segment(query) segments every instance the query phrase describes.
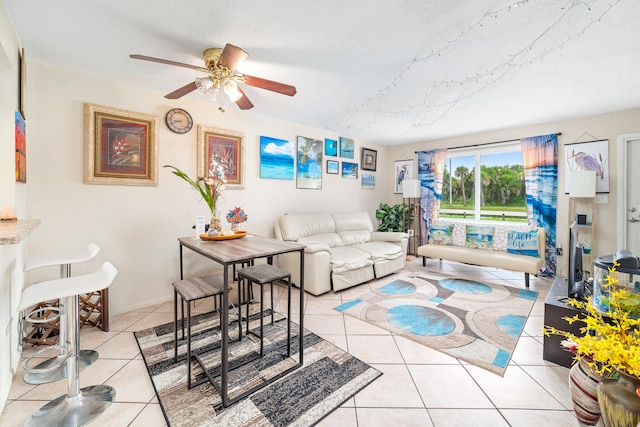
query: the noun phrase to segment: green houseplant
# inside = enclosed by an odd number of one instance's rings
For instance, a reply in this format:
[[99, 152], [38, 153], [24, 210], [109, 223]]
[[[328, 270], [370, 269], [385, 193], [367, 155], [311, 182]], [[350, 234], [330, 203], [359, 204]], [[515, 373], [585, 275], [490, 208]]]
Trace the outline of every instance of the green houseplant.
[[409, 210], [407, 205], [399, 204], [391, 206], [390, 205], [381, 203], [379, 208], [376, 211], [376, 217], [380, 222], [378, 231], [387, 232], [395, 231], [400, 232], [405, 231], [408, 218], [408, 214]]

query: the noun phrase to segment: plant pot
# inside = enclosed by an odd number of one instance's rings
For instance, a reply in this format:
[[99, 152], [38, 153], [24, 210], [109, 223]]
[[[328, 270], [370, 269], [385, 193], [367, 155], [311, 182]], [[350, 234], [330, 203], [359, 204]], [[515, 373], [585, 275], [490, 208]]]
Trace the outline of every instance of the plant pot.
[[636, 427], [640, 421], [640, 382], [640, 378], [631, 376], [622, 371], [618, 371], [619, 379], [603, 379], [598, 387], [598, 399], [602, 414], [603, 423], [607, 427]]

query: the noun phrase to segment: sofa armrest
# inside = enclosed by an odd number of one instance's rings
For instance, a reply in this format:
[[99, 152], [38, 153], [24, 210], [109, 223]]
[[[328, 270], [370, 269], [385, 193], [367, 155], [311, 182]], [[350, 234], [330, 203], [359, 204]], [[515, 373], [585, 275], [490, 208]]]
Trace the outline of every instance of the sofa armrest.
[[324, 251], [330, 253], [331, 253], [331, 249], [328, 244], [314, 243], [308, 243], [310, 244], [305, 244], [305, 248], [304, 250], [306, 254], [315, 253]]
[[408, 239], [408, 234], [403, 232], [372, 232], [371, 237], [373, 241], [401, 242], [404, 239]]

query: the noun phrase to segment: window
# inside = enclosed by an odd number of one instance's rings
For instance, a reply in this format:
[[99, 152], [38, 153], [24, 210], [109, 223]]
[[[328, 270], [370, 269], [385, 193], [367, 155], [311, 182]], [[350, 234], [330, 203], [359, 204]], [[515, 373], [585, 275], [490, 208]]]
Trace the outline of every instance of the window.
[[448, 150], [445, 166], [440, 218], [459, 218], [480, 221], [494, 221], [527, 222], [524, 171], [520, 141], [486, 145], [482, 146]]

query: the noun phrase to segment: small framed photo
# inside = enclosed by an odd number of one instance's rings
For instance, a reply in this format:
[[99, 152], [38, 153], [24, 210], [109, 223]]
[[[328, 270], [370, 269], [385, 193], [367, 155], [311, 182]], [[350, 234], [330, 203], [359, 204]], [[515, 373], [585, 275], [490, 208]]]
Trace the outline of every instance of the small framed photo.
[[376, 171], [377, 159], [377, 150], [370, 149], [366, 148], [362, 148], [361, 165], [363, 170]]
[[212, 158], [223, 167], [227, 181], [225, 185], [227, 189], [244, 189], [244, 134], [234, 131], [224, 129], [203, 127], [199, 125], [198, 129], [197, 176], [207, 176]]
[[341, 170], [343, 179], [344, 178], [353, 179], [357, 179], [358, 177], [358, 165], [357, 163], [347, 162], [343, 161]]
[[84, 111], [85, 129], [84, 172], [83, 183], [91, 184], [156, 186], [158, 182], [158, 163], [157, 120], [155, 116], [91, 104], [85, 104]]
[[327, 156], [331, 156], [336, 157], [338, 153], [338, 142], [337, 140], [325, 138], [325, 155]]
[[336, 176], [339, 172], [339, 162], [337, 161], [331, 160], [327, 160], [326, 168], [327, 174], [336, 174]]

